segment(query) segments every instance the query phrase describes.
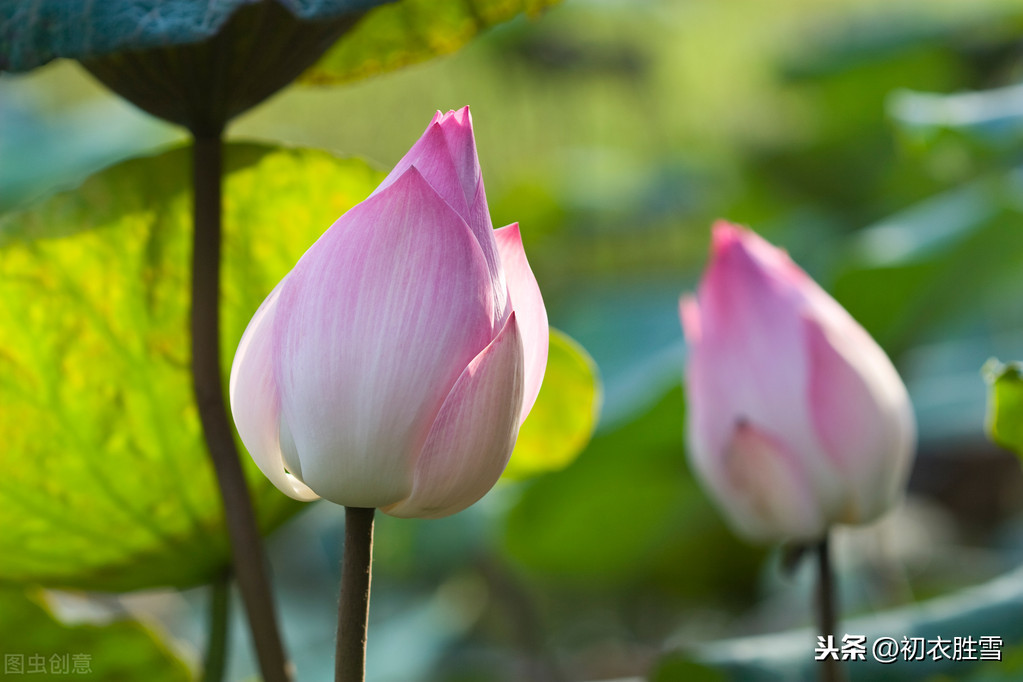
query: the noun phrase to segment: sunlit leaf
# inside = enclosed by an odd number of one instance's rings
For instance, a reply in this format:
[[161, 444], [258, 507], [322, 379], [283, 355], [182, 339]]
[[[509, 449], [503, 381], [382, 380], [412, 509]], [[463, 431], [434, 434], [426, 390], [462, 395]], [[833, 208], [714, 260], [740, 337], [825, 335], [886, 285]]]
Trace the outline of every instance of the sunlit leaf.
[[533, 16], [560, 0], [461, 0], [457, 2], [435, 2], [431, 0], [403, 0], [394, 4], [377, 8], [371, 12], [352, 30], [348, 33], [315, 65], [302, 76], [303, 80], [314, 83], [338, 83], [362, 78], [426, 60], [434, 56], [454, 52], [481, 31], [493, 25], [510, 19], [521, 13]]
[[[177, 0], [170, 2], [127, 0], [105, 0], [101, 2], [67, 2], [63, 0], [0, 0], [0, 70], [26, 71], [58, 58], [86, 59], [122, 51], [191, 44], [203, 41], [217, 34], [232, 15], [252, 0]], [[295, 17], [305, 20], [329, 19], [342, 14], [362, 11], [394, 0], [272, 0], [285, 6]]]
[[193, 679], [192, 672], [150, 631], [135, 621], [119, 621], [104, 625], [63, 625], [33, 596], [15, 588], [0, 589], [0, 658], [3, 662], [5, 677], [44, 680], [74, 679], [79, 677], [97, 682], [120, 682], [130, 680], [144, 680], [148, 682], [182, 682]]
[[1002, 364], [996, 360], [991, 360], [984, 366], [984, 373], [989, 385], [987, 424], [988, 433], [993, 441], [1023, 457], [1023, 363], [1018, 362]]
[[585, 350], [564, 333], [551, 329], [548, 362], [541, 390], [532, 411], [520, 430], [514, 451], [504, 475], [512, 478], [522, 478], [563, 468], [569, 464], [586, 444], [594, 429], [600, 406], [600, 388], [595, 365]]
[[[122, 591], [157, 585], [186, 586], [206, 581], [227, 560], [220, 503], [201, 437], [189, 373], [188, 310], [191, 202], [187, 182], [191, 153], [182, 148], [156, 157], [125, 162], [93, 177], [77, 190], [57, 195], [36, 207], [0, 218], [0, 436], [5, 444], [0, 451], [0, 580]], [[382, 176], [358, 160], [339, 160], [323, 152], [285, 151], [247, 145], [228, 147], [224, 211], [223, 320], [222, 350], [225, 375], [244, 327], [260, 302], [305, 250], [341, 213], [368, 195]], [[243, 459], [264, 529], [280, 523], [300, 506], [276, 491], [243, 453]]]

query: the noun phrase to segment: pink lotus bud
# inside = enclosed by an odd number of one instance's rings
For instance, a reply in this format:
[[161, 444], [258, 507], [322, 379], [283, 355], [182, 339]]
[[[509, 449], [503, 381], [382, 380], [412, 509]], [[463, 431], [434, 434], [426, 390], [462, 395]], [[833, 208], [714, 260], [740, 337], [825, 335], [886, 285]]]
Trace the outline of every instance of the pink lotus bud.
[[230, 400], [237, 428], [245, 445], [263, 473], [284, 493], [302, 501], [320, 496], [345, 506], [378, 508], [401, 517], [441, 517], [458, 511], [477, 501], [495, 484], [509, 459], [520, 425], [536, 400], [547, 362], [548, 328], [543, 300], [524, 253], [517, 224], [492, 230], [468, 107], [435, 117], [423, 135], [370, 197], [344, 214], [314, 243], [258, 309], [240, 341], [230, 376]]
[[697, 298], [686, 296], [681, 300], [681, 316], [689, 349], [686, 371], [689, 452], [692, 465], [739, 533], [756, 540], [817, 540], [833, 523], [867, 524], [887, 511], [902, 495], [915, 449], [915, 422], [906, 389], [887, 356], [859, 324], [782, 251], [751, 231], [720, 221], [714, 226], [711, 262], [701, 282]]

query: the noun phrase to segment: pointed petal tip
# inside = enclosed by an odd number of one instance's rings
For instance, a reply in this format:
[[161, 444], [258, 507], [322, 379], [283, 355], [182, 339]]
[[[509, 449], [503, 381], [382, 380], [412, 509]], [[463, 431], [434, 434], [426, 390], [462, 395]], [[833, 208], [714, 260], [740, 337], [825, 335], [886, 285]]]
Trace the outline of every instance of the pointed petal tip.
[[385, 188], [380, 192], [388, 191], [393, 192], [402, 191], [406, 192], [415, 187], [422, 186], [429, 188], [431, 192], [436, 193], [434, 189], [425, 178], [423, 174], [416, 165], [413, 164], [399, 174], [395, 181]]
[[[371, 202], [381, 202], [394, 201], [382, 198], [395, 194], [416, 197], [413, 201], [413, 205], [427, 196], [436, 197], [438, 201], [446, 204], [444, 199], [427, 179], [422, 171], [413, 163], [397, 174], [393, 181], [380, 184], [373, 194], [352, 210], [357, 210]], [[338, 220], [335, 225], [348, 216], [353, 211], [349, 211]]]
[[[744, 269], [752, 269], [772, 272], [776, 276], [795, 282], [800, 282], [807, 278], [804, 272], [794, 263], [786, 250], [768, 241], [756, 232], [746, 227], [718, 219], [714, 225], [712, 235], [712, 261], [728, 261], [741, 264]], [[732, 261], [734, 257], [739, 257], [739, 261]]]
[[719, 219], [714, 222], [712, 229], [712, 252], [718, 254], [728, 249], [737, 244], [741, 244], [747, 237], [750, 232], [748, 229], [723, 219]]
[[499, 234], [510, 242], [517, 242], [521, 245], [522, 240], [520, 226], [519, 222], [515, 222], [494, 230], [495, 234]]
[[549, 323], [541, 292], [526, 258], [518, 222], [493, 231], [504, 268], [513, 310], [519, 313], [518, 319], [526, 360], [526, 383], [525, 398], [521, 419], [525, 419], [532, 407], [539, 392], [546, 369], [549, 347]]
[[449, 110], [445, 113], [437, 112], [431, 124], [435, 123], [441, 126], [454, 125], [467, 127], [472, 129], [472, 120], [469, 106], [466, 105], [461, 108], [456, 110]]

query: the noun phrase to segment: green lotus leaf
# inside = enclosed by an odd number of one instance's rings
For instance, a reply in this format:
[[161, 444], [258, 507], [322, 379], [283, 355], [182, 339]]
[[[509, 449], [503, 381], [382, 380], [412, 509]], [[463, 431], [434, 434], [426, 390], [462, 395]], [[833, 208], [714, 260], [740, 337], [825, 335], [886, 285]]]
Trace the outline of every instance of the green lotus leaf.
[[[0, 0], [0, 70], [26, 71], [58, 58], [88, 59], [128, 50], [137, 50], [199, 43], [216, 35], [235, 12], [252, 2], [248, 0], [107, 0], [101, 2], [69, 2], [65, 0]], [[298, 19], [308, 21], [332, 19], [345, 14], [361, 12], [394, 0], [262, 0], [277, 2]]]
[[[0, 217], [0, 436], [2, 440], [0, 490], [0, 581], [119, 591], [163, 585], [182, 587], [204, 583], [221, 570], [228, 558], [220, 498], [203, 441], [191, 386], [188, 327], [191, 236], [190, 150], [177, 149], [154, 157], [127, 161], [92, 177], [76, 190], [56, 195], [32, 208]], [[226, 150], [222, 303], [222, 362], [225, 376], [244, 327], [262, 300], [311, 243], [343, 212], [367, 196], [382, 176], [358, 160], [340, 160], [324, 152], [275, 149], [251, 145], [231, 145]], [[240, 449], [262, 528], [269, 531], [302, 506], [276, 491]]]
[[551, 329], [547, 368], [538, 398], [519, 433], [515, 448], [504, 474], [508, 478], [521, 479], [547, 472], [559, 470], [569, 465], [586, 445], [595, 428], [601, 400], [601, 392], [595, 364], [583, 348], [564, 333]]
[[329, 50], [323, 58], [302, 76], [302, 80], [313, 83], [340, 83], [375, 75], [456, 51], [483, 30], [521, 14], [535, 16], [560, 0], [461, 0], [457, 2], [435, 2], [431, 0], [403, 0], [373, 10]]

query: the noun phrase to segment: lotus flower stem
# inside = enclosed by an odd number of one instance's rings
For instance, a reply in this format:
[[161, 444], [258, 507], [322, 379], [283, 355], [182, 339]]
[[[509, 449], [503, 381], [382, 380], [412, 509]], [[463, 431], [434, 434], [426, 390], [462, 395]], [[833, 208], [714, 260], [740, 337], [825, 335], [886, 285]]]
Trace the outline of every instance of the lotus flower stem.
[[222, 139], [219, 133], [211, 136], [195, 136], [193, 149], [194, 223], [191, 320], [193, 385], [205, 439], [214, 468], [222, 498], [232, 557], [233, 570], [247, 614], [263, 680], [267, 682], [288, 682], [290, 678], [277, 625], [274, 603], [265, 569], [265, 554], [224, 402], [219, 353], [219, 278], [220, 272]]
[[224, 679], [225, 666], [228, 648], [229, 617], [230, 607], [230, 574], [226, 572], [210, 585], [209, 624], [209, 631], [203, 669], [202, 682], [220, 682]]
[[335, 664], [335, 682], [365, 682], [365, 661], [371, 580], [374, 508], [345, 507], [345, 527]]
[[[821, 635], [825, 637], [832, 636], [837, 640], [837, 605], [834, 576], [831, 564], [829, 534], [826, 532], [825, 536], [816, 546], [818, 570], [818, 582], [817, 597], [818, 623]], [[844, 682], [844, 676], [839, 661], [829, 656], [824, 658], [821, 668], [821, 682]]]

